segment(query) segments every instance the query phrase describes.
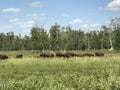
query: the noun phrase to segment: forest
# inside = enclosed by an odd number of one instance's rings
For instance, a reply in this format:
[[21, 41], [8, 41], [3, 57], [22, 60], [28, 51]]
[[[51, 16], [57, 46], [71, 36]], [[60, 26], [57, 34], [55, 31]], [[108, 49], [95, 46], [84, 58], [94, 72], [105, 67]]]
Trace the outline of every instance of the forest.
[[55, 51], [64, 50], [96, 50], [103, 49], [116, 50], [120, 50], [120, 18], [112, 18], [109, 24], [101, 26], [100, 30], [93, 30], [86, 32], [84, 30], [78, 29], [80, 30], [75, 30], [69, 25], [65, 27], [60, 26], [58, 23], [56, 23], [50, 27], [50, 30], [45, 30], [44, 27], [40, 26], [33, 26], [30, 31], [30, 36], [26, 35], [23, 37], [22, 38], [21, 34], [17, 35], [14, 34], [14, 32], [9, 32], [5, 33], [1, 32], [0, 35], [0, 50], [3, 51], [7, 51], [24, 50], [42, 50], [40, 51], [47, 50], [51, 50]]

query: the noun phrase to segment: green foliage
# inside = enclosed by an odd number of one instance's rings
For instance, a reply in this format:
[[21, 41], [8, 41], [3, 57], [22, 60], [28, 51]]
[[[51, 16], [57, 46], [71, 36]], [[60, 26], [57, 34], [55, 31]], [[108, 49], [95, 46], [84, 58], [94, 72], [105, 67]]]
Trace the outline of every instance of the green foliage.
[[120, 38], [119, 40], [120, 36], [120, 18], [115, 18], [111, 20], [112, 29], [114, 30], [114, 42], [115, 40], [114, 46], [116, 50], [120, 50]]
[[25, 36], [23, 39], [23, 49], [26, 50], [31, 50], [33, 46], [32, 45], [32, 41], [30, 37], [26, 35]]
[[100, 39], [97, 31], [95, 31], [91, 32], [90, 36], [91, 34], [91, 40], [92, 38], [91, 43], [91, 48], [94, 49], [100, 49]]
[[[110, 49], [108, 48], [112, 47], [110, 43], [110, 36], [111, 38], [113, 40], [113, 36], [112, 38], [113, 35], [111, 30], [109, 26], [109, 28], [105, 26], [103, 26], [100, 28], [103, 30], [99, 32], [99, 36], [100, 40], [101, 49], [105, 48], [106, 49]], [[112, 40], [112, 43], [114, 42]]]
[[[23, 44], [21, 35], [17, 35], [19, 36], [15, 36], [14, 41], [14, 49], [12, 50], [22, 50], [22, 48]], [[6, 40], [6, 42], [7, 42], [7, 41]], [[9, 49], [8, 48], [8, 50], [9, 50]]]
[[60, 40], [61, 42], [60, 37], [60, 27], [56, 22], [55, 25], [51, 26], [49, 34], [50, 34], [50, 49], [53, 50], [59, 50], [60, 48], [59, 44], [60, 46]]
[[31, 30], [31, 35], [32, 45], [34, 46], [32, 46], [34, 50], [42, 50], [47, 49], [49, 43], [48, 40], [48, 36], [47, 32], [43, 29], [45, 28], [33, 27]]
[[25, 36], [18, 35], [14, 35], [14, 33], [12, 32], [8, 32], [4, 34], [5, 33], [0, 33], [0, 50], [6, 51], [21, 50], [42, 50], [40, 51], [49, 50], [59, 51], [62, 50], [94, 50], [92, 49], [96, 50], [99, 49], [120, 50], [120, 30], [120, 18], [113, 18], [115, 19], [111, 19], [111, 22], [109, 26], [105, 26], [103, 25], [100, 30], [91, 30], [90, 32], [86, 32], [79, 29], [79, 30], [72, 29], [71, 26], [63, 27], [56, 23], [52, 26], [51, 26], [50, 30], [46, 30], [42, 27], [34, 26], [32, 27], [30, 32], [30, 36], [25, 35]]
[[120, 28], [116, 30], [115, 29], [114, 34], [115, 42], [114, 46], [116, 50], [120, 50]]
[[4, 50], [5, 40], [5, 34], [4, 33], [0, 33], [0, 50]]

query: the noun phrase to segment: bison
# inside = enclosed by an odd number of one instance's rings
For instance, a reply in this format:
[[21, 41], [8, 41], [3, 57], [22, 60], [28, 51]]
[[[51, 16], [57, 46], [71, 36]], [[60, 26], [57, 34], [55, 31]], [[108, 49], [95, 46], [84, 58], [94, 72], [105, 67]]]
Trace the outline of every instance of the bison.
[[16, 54], [16, 58], [22, 58], [24, 56], [22, 54], [18, 54], [17, 56]]
[[72, 57], [77, 56], [77, 54], [75, 53], [65, 53], [65, 55], [68, 55]]
[[40, 56], [33, 56], [36, 58], [40, 58]]
[[45, 57], [43, 58], [48, 57], [54, 57], [54, 54], [50, 53], [42, 53], [41, 52], [40, 57]]
[[2, 55], [1, 53], [0, 58], [2, 60], [8, 59], [8, 56], [6, 55]]
[[84, 56], [91, 57], [95, 55], [91, 53], [84, 53], [83, 56], [86, 57]]
[[58, 52], [57, 54], [56, 52], [56, 57], [60, 57], [69, 58], [70, 56], [70, 54], [66, 53], [65, 54]]
[[77, 57], [83, 57], [83, 54], [77, 54]]
[[57, 52], [56, 55], [56, 57], [64, 57], [64, 54], [59, 52]]
[[104, 54], [100, 52], [96, 52], [95, 55], [96, 56], [100, 56], [98, 57], [104, 56]]

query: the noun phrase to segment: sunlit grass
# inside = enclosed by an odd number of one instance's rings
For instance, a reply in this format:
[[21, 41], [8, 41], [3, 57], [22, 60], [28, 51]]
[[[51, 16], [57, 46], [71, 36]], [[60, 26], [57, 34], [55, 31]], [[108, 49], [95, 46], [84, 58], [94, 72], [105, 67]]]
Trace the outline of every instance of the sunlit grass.
[[[113, 53], [105, 52], [105, 56], [103, 57], [75, 57], [67, 59], [61, 58], [55, 58], [57, 57], [51, 58], [35, 58], [34, 55], [38, 55], [38, 53], [32, 53], [32, 51], [28, 52], [29, 51], [16, 52], [18, 51], [14, 52], [10, 52], [12, 53], [6, 52], [3, 53], [9, 55], [10, 58], [8, 60], [0, 61], [0, 89], [3, 90], [120, 90], [120, 58], [119, 53]], [[25, 56], [21, 59], [17, 59], [16, 60], [15, 55], [21, 53]], [[81, 50], [80, 53], [82, 53]]]

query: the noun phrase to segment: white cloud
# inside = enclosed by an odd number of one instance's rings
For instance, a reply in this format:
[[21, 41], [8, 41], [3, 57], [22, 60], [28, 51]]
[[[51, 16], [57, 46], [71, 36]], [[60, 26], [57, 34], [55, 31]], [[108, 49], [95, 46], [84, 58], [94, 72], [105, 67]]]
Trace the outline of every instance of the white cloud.
[[16, 13], [20, 12], [22, 10], [19, 8], [7, 8], [2, 10], [3, 12]]
[[29, 27], [27, 28], [32, 27], [35, 25], [35, 22], [33, 21], [28, 21], [23, 23], [23, 27]]
[[[30, 30], [35, 24], [35, 22], [31, 20], [29, 21], [24, 21], [17, 19], [11, 19], [10, 21], [9, 19], [9, 24], [10, 22], [8, 30], [11, 30], [17, 34], [21, 33], [21, 34], [25, 35], [23, 34], [29, 35]], [[8, 29], [3, 29], [6, 30]]]
[[95, 24], [91, 24], [88, 26], [92, 27], [96, 27], [100, 26], [100, 24], [94, 23]]
[[8, 21], [10, 22], [12, 26], [19, 27], [30, 28], [34, 26], [35, 24], [35, 22], [33, 21], [22, 21], [18, 19], [12, 19]]
[[88, 27], [90, 25], [85, 24], [83, 25], [81, 26], [83, 27]]
[[99, 27], [101, 25], [97, 23], [89, 23], [88, 24], [84, 24], [81, 26], [86, 28], [87, 27]]
[[70, 23], [75, 24], [79, 24], [83, 22], [81, 19], [77, 18], [75, 19]]
[[120, 0], [114, 0], [109, 3], [108, 4], [105, 8], [99, 8], [103, 10], [115, 11], [119, 11], [120, 9]]
[[43, 7], [45, 5], [39, 1], [37, 1], [35, 2], [29, 3], [30, 6], [35, 8], [38, 7]]
[[61, 14], [62, 17], [69, 17], [70, 15], [66, 13]]
[[25, 32], [30, 32], [30, 29], [26, 29]]
[[72, 25], [76, 25], [76, 27], [79, 26], [83, 28], [94, 28], [102, 26], [101, 25], [97, 23], [89, 22], [88, 20], [84, 20], [77, 18], [78, 19], [74, 19], [70, 24]]
[[14, 19], [9, 20], [10, 23], [14, 25], [18, 25], [19, 26], [23, 24], [23, 22], [16, 18]]
[[14, 23], [20, 22], [20, 20], [16, 18], [17, 19], [13, 19], [9, 20], [9, 22]]
[[26, 15], [33, 18], [37, 18], [44, 17], [46, 15], [43, 13], [39, 14], [35, 13], [31, 14]]

